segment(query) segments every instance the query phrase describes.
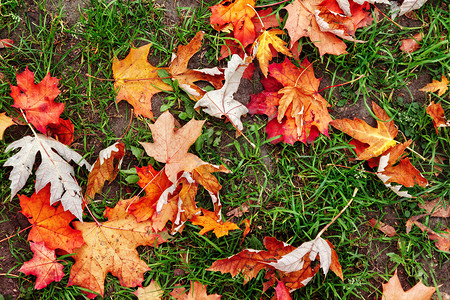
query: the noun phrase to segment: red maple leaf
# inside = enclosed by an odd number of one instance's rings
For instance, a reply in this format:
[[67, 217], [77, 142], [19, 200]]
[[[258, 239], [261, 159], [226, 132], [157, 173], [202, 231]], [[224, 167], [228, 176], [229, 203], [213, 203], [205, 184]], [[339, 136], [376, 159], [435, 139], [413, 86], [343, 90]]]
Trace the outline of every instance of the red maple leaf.
[[11, 95], [14, 100], [12, 107], [19, 108], [25, 111], [26, 119], [32, 124], [42, 133], [46, 134], [46, 125], [59, 122], [59, 118], [65, 106], [63, 103], [57, 103], [53, 101], [61, 91], [57, 87], [59, 79], [50, 76], [49, 72], [39, 84], [34, 84], [34, 73], [30, 71], [26, 68], [24, 72], [20, 74], [17, 74], [17, 86], [11, 86]]

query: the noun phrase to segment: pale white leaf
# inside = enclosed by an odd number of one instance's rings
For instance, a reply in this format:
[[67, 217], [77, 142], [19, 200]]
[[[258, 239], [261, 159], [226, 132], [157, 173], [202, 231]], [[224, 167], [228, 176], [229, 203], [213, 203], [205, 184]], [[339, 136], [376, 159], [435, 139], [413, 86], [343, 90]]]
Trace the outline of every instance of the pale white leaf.
[[11, 199], [15, 196], [18, 191], [22, 189], [31, 173], [38, 152], [41, 157], [41, 162], [36, 171], [36, 180], [35, 187], [37, 193], [49, 183], [51, 183], [51, 188], [50, 205], [61, 200], [64, 210], [68, 210], [76, 216], [82, 222], [82, 206], [81, 189], [74, 178], [74, 169], [68, 162], [73, 161], [79, 165], [84, 166], [89, 170], [91, 167], [89, 163], [83, 159], [81, 155], [72, 150], [65, 145], [55, 140], [39, 134], [35, 137], [27, 136], [10, 144], [5, 151], [15, 150], [20, 147], [20, 151], [9, 158], [4, 165], [13, 167], [9, 177], [11, 181]]
[[426, 0], [404, 0], [401, 6], [400, 7], [399, 16], [403, 15], [404, 14], [413, 10], [419, 9], [421, 7], [428, 1]]
[[[111, 156], [112, 152], [117, 152], [119, 151], [119, 147], [118, 149], [117, 146], [119, 143], [120, 142], [117, 142], [107, 148], [100, 151], [98, 159], [99, 159], [101, 165], [103, 164], [105, 160], [109, 159]], [[119, 169], [122, 162], [122, 158], [119, 163]]]
[[202, 107], [205, 112], [212, 116], [219, 118], [226, 116], [239, 130], [243, 130], [243, 125], [240, 119], [240, 117], [248, 112], [247, 107], [234, 99], [233, 95], [238, 89], [243, 73], [249, 64], [249, 60], [245, 58], [243, 59], [235, 54], [228, 63], [227, 67], [225, 70], [225, 84], [221, 89], [208, 92], [197, 102], [194, 108]]
[[[337, 0], [337, 2], [339, 6], [346, 16], [351, 16], [351, 13], [349, 0]], [[354, 0], [354, 2], [360, 5], [365, 4], [363, 3], [367, 2], [371, 4], [380, 3], [390, 5], [391, 3], [387, 0]]]

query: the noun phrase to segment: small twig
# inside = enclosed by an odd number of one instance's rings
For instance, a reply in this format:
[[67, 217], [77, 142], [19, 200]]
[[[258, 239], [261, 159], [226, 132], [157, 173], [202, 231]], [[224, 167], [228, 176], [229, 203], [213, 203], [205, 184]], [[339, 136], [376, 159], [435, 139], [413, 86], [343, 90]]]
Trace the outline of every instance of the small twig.
[[379, 12], [386, 18], [390, 21], [395, 25], [401, 29], [401, 30], [405, 29], [403, 27], [394, 21], [386, 15], [375, 5], [374, 6], [377, 10]]
[[24, 231], [32, 227], [34, 225], [31, 225], [27, 227], [23, 229], [22, 229], [13, 235], [8, 237], [1, 240], [0, 239], [0, 243], [8, 240], [14, 237]]
[[350, 205], [352, 202], [358, 191], [358, 187], [357, 189], [356, 187], [353, 193], [352, 197], [345, 207], [332, 219], [330, 223], [329, 223], [320, 231], [316, 237], [316, 239], [320, 237], [335, 221]]
[[365, 76], [364, 74], [350, 81], [343, 83], [331, 86], [326, 87], [318, 91], [317, 93], [319, 93], [327, 89], [341, 86], [348, 84], [350, 84], [364, 77]]

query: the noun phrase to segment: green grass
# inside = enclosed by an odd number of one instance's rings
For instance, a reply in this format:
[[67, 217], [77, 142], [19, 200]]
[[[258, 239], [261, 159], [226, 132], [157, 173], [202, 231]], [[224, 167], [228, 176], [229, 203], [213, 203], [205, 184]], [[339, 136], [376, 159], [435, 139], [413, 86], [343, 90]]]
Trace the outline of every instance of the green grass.
[[[438, 197], [449, 200], [450, 188], [448, 159], [443, 165], [434, 161], [435, 156], [450, 157], [450, 130], [442, 127], [436, 135], [431, 119], [424, 113], [429, 97], [425, 101], [409, 103], [410, 98], [417, 95], [416, 79], [424, 74], [435, 80], [450, 75], [450, 56], [448, 39], [440, 39], [450, 31], [449, 11], [440, 8], [446, 1], [435, 1], [416, 12], [420, 26], [399, 29], [385, 18], [357, 31], [355, 36], [366, 43], [348, 43], [348, 55], [322, 57], [307, 39], [302, 39], [304, 54], [333, 85], [365, 76], [351, 84], [325, 90], [322, 94], [334, 109], [364, 103], [367, 108], [373, 99], [384, 107], [400, 130], [398, 141], [413, 140], [412, 148], [426, 158], [425, 162], [412, 152], [409, 156], [413, 164], [430, 181], [426, 189], [414, 187], [408, 190], [418, 198], [410, 199], [400, 198], [392, 192], [361, 162], [355, 161], [348, 136], [330, 128], [330, 138], [321, 135], [312, 145], [271, 145], [264, 132], [266, 118], [257, 116], [245, 119], [244, 134], [256, 147], [236, 135], [231, 124], [185, 109], [193, 105], [182, 92], [161, 93], [156, 97], [184, 122], [191, 117], [208, 120], [201, 137], [190, 149], [203, 160], [215, 164], [225, 164], [233, 173], [216, 175], [223, 186], [221, 193], [224, 213], [245, 203], [250, 203], [250, 210], [234, 223], [246, 217], [252, 221], [252, 231], [241, 245], [242, 231], [232, 231], [228, 236], [218, 239], [210, 234], [200, 237], [198, 227], [188, 223], [182, 234], [177, 234], [171, 241], [156, 248], [138, 247], [142, 258], [151, 269], [145, 276], [144, 286], [156, 279], [167, 297], [177, 283], [189, 288], [189, 281], [199, 281], [208, 286], [208, 292], [221, 294], [223, 299], [255, 299], [272, 297], [273, 289], [262, 295], [264, 272], [243, 286], [243, 277], [205, 271], [214, 261], [233, 255], [246, 248], [263, 249], [262, 241], [265, 236], [271, 236], [295, 246], [310, 240], [340, 212], [352, 197], [355, 187], [359, 190], [351, 205], [323, 235], [335, 245], [344, 274], [344, 283], [331, 272], [325, 277], [321, 270], [310, 283], [292, 294], [293, 299], [357, 299], [381, 297], [381, 282], [387, 281], [398, 266], [404, 269], [412, 286], [420, 279], [428, 285], [438, 286], [436, 270], [429, 263], [440, 265], [450, 258], [449, 254], [437, 250], [433, 242], [415, 226], [408, 235], [404, 227], [408, 217], [422, 213], [417, 203]], [[111, 65], [114, 57], [123, 59], [132, 47], [153, 43], [149, 59], [153, 66], [167, 66], [177, 45], [186, 45], [199, 30], [205, 31], [201, 61], [202, 66], [225, 65], [216, 61], [218, 50], [224, 42], [224, 34], [219, 34], [209, 25], [210, 7], [219, 1], [200, 1], [197, 8], [179, 8], [177, 22], [169, 22], [165, 9], [151, 1], [118, 1], [92, 0], [80, 9], [80, 19], [72, 24], [66, 22], [66, 14], [57, 1], [52, 1], [60, 9], [52, 10], [42, 1], [36, 1], [36, 19], [32, 21], [26, 16], [26, 2], [22, 0], [2, 1], [1, 11], [0, 38], [15, 37], [14, 49], [0, 50], [0, 69], [4, 77], [0, 81], [0, 109], [17, 118], [18, 114], [12, 107], [9, 83], [15, 86], [15, 74], [29, 67], [38, 82], [48, 73], [60, 79], [58, 101], [67, 105], [62, 117], [71, 119], [75, 126], [76, 142], [71, 146], [93, 163], [99, 151], [121, 139], [130, 153], [122, 166], [123, 171], [150, 164], [163, 167], [138, 150], [142, 148], [139, 142], [153, 141], [145, 119], [133, 117], [131, 128], [126, 131], [132, 111], [124, 102], [116, 104]], [[33, 256], [25, 246], [27, 232], [22, 232], [4, 243], [18, 263], [14, 268], [0, 272], [19, 276], [21, 299], [83, 299], [82, 289], [76, 286], [66, 287], [68, 276], [40, 291], [34, 290], [34, 277], [17, 272], [21, 265]], [[104, 207], [113, 205], [121, 198], [127, 198], [139, 192], [137, 184], [127, 184], [131, 172], [120, 172], [116, 180], [119, 191], [111, 189], [90, 206], [94, 214], [101, 221]], [[9, 199], [9, 169], [1, 167], [0, 172], [0, 222], [7, 222], [20, 211], [17, 198]], [[400, 235], [391, 239], [366, 225], [371, 216], [381, 220], [387, 211], [397, 219], [394, 225]], [[136, 289], [121, 287], [117, 278], [109, 275], [105, 282], [105, 299], [136, 299], [131, 293]], [[404, 54], [399, 49], [399, 41], [409, 37], [422, 30], [426, 33], [420, 49], [412, 54]], [[13, 139], [31, 133], [26, 127], [6, 131], [5, 139], [0, 142], [0, 165], [10, 156], [2, 151]], [[449, 91], [440, 97], [430, 93], [431, 101], [440, 101], [448, 115], [450, 110]], [[212, 204], [206, 192], [200, 190], [197, 200], [202, 207], [211, 208]], [[31, 195], [34, 190], [32, 177], [20, 194]], [[86, 172], [78, 169], [77, 179], [82, 186], [86, 184]], [[74, 260], [64, 256], [65, 273], [68, 274]], [[421, 221], [434, 229], [438, 226], [427, 217]], [[279, 16], [284, 17], [283, 5], [273, 7]], [[115, 123], [124, 118], [124, 126], [117, 129]], [[257, 5], [271, 4], [276, 1], [258, 1]], [[377, 259], [384, 259], [386, 263], [376, 264]], [[437, 167], [443, 168], [436, 177]]]

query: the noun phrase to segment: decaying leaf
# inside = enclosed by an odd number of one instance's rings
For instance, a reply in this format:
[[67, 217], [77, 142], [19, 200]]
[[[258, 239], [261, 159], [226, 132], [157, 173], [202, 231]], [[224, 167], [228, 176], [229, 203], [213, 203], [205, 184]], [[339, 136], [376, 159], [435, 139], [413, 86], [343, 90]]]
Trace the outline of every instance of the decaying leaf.
[[22, 208], [21, 213], [27, 217], [32, 226], [27, 239], [29, 241], [33, 241], [37, 243], [44, 242], [47, 247], [52, 250], [58, 249], [62, 249], [69, 253], [73, 253], [74, 249], [83, 245], [84, 241], [80, 231], [72, 229], [69, 224], [74, 219], [74, 215], [68, 211], [64, 211], [61, 205], [56, 208], [50, 205], [50, 185], [48, 184], [38, 192], [36, 192], [29, 198], [23, 195], [19, 195], [20, 204]]
[[415, 286], [406, 292], [403, 289], [397, 275], [397, 269], [394, 275], [389, 279], [388, 283], [382, 284], [383, 288], [383, 292], [382, 299], [385, 300], [430, 300], [435, 291], [435, 287], [427, 287], [419, 281]]
[[382, 222], [373, 218], [369, 220], [369, 224], [370, 226], [379, 230], [385, 234], [389, 237], [392, 237], [397, 235], [396, 231], [393, 227]]
[[151, 280], [150, 284], [144, 288], [140, 287], [134, 292], [132, 293], [137, 296], [139, 300], [160, 300], [164, 294], [164, 292], [160, 287], [156, 281], [152, 280]]
[[12, 118], [8, 117], [5, 112], [1, 113], [0, 114], [0, 140], [4, 139], [3, 138], [4, 131], [9, 127], [15, 124]]
[[[76, 285], [90, 290], [103, 296], [104, 292], [104, 281], [107, 274], [110, 273], [119, 278], [121, 284], [126, 287], [130, 287], [141, 286], [143, 279], [143, 274], [149, 269], [146, 263], [140, 259], [139, 254], [135, 248], [142, 245], [151, 246], [158, 245], [166, 241], [166, 231], [159, 234], [153, 233], [151, 221], [137, 222], [134, 216], [125, 211], [132, 199], [119, 201], [114, 208], [106, 208], [104, 216], [109, 220], [103, 223], [89, 222], [74, 222], [73, 224], [76, 229], [81, 231], [86, 244], [79, 248], [75, 249], [75, 255], [73, 256], [75, 263], [71, 269], [69, 281], [68, 285]], [[95, 297], [95, 294], [87, 294], [90, 298]]]
[[424, 87], [420, 89], [420, 91], [429, 92], [438, 92], [438, 96], [442, 96], [448, 89], [449, 83], [448, 79], [444, 76], [442, 76], [441, 81], [440, 81], [433, 79], [431, 83], [428, 84]]
[[12, 45], [14, 44], [14, 41], [10, 39], [0, 39], [0, 49], [4, 48], [8, 48], [13, 46]]
[[225, 70], [225, 85], [220, 89], [207, 92], [195, 105], [194, 108], [203, 107], [203, 111], [217, 118], [224, 116], [231, 121], [238, 130], [243, 130], [243, 125], [240, 119], [241, 116], [246, 114], [249, 110], [244, 105], [234, 99], [233, 95], [238, 89], [243, 73], [251, 61], [250, 57], [241, 58], [237, 55], [233, 55]]
[[26, 68], [24, 72], [20, 74], [17, 74], [17, 86], [11, 86], [11, 96], [14, 100], [12, 107], [23, 109], [25, 113], [28, 122], [35, 126], [36, 129], [45, 134], [47, 125], [58, 121], [60, 116], [64, 109], [65, 105], [62, 103], [57, 103], [53, 100], [59, 95], [60, 91], [57, 86], [59, 81], [59, 79], [50, 76], [49, 72], [39, 84], [34, 84], [34, 73], [30, 71]]
[[34, 275], [37, 277], [36, 280], [35, 289], [41, 289], [45, 287], [52, 282], [59, 282], [63, 278], [64, 274], [63, 270], [64, 266], [57, 261], [55, 251], [47, 248], [43, 242], [35, 243], [31, 242], [30, 245], [31, 250], [34, 254], [32, 259], [24, 263], [22, 267], [18, 270], [27, 275]]
[[200, 236], [212, 230], [218, 239], [223, 236], [228, 235], [228, 231], [233, 230], [239, 229], [239, 227], [234, 223], [228, 221], [224, 223], [222, 220], [219, 220], [215, 213], [201, 208], [202, 215], [196, 215], [189, 220], [195, 225], [199, 225], [205, 227], [199, 232]]
[[429, 201], [427, 201], [423, 204], [419, 203], [418, 206], [421, 208], [426, 210], [433, 217], [441, 217], [443, 218], [450, 217], [450, 203], [445, 203], [445, 200], [440, 198], [436, 198], [436, 199]]
[[422, 215], [415, 218], [411, 218], [411, 220], [412, 221], [408, 220], [410, 224], [409, 225], [411, 228], [411, 223], [417, 226], [421, 229], [422, 232], [427, 232], [430, 239], [435, 241], [436, 246], [439, 250], [447, 252], [450, 252], [450, 229], [446, 228], [443, 232], [436, 232], [423, 224], [417, 221], [417, 219], [424, 215]]
[[414, 34], [413, 38], [405, 39], [401, 41], [401, 43], [400, 50], [406, 53], [411, 53], [420, 49], [420, 45], [419, 42], [421, 42], [423, 38], [423, 33], [419, 33], [415, 35]]
[[123, 143], [117, 142], [107, 148], [100, 151], [98, 158], [92, 167], [89, 174], [88, 179], [87, 186], [85, 194], [85, 199], [88, 204], [89, 200], [94, 198], [95, 194], [99, 192], [102, 188], [106, 180], [110, 182], [115, 179], [122, 163], [122, 159], [125, 153], [125, 147]]
[[206, 285], [201, 284], [201, 283], [196, 281], [196, 282], [191, 281], [191, 287], [188, 294], [187, 292], [186, 294], [185, 288], [176, 288], [169, 294], [177, 300], [218, 300], [222, 297], [221, 296], [217, 294], [208, 295], [207, 292]]
[[427, 114], [433, 119], [433, 124], [435, 128], [437, 134], [439, 133], [438, 131], [438, 127], [449, 127], [450, 125], [450, 120], [445, 119], [445, 114], [443, 109], [441, 103], [435, 104], [433, 100], [426, 109]]
[[91, 168], [90, 164], [85, 161], [83, 157], [60, 142], [39, 134], [34, 137], [26, 136], [21, 139], [10, 144], [5, 150], [5, 152], [19, 148], [21, 150], [9, 158], [3, 165], [13, 167], [9, 177], [11, 181], [11, 198], [13, 198], [18, 191], [22, 189], [31, 173], [33, 168], [37, 153], [40, 153], [41, 159], [41, 163], [36, 171], [36, 180], [35, 187], [37, 193], [49, 183], [51, 183], [51, 190], [50, 203], [51, 205], [60, 200], [65, 210], [68, 210], [82, 222], [82, 206], [81, 189], [74, 178], [74, 169], [68, 162], [73, 161], [82, 167]]

